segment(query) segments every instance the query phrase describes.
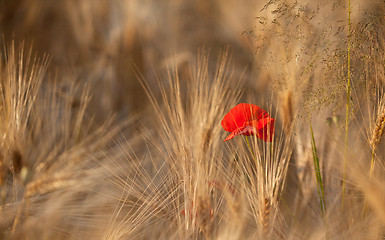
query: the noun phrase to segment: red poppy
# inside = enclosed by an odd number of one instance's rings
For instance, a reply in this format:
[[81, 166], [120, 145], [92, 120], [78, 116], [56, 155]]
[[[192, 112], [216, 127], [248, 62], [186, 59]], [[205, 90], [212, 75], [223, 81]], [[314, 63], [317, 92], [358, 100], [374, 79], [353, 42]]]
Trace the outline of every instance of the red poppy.
[[271, 118], [267, 112], [256, 105], [252, 104], [240, 103], [229, 111], [222, 120], [221, 124], [226, 131], [231, 132], [230, 135], [223, 141], [227, 141], [238, 135], [248, 135], [246, 136], [254, 135], [266, 142], [270, 142], [272, 141], [275, 129], [274, 128], [275, 119]]

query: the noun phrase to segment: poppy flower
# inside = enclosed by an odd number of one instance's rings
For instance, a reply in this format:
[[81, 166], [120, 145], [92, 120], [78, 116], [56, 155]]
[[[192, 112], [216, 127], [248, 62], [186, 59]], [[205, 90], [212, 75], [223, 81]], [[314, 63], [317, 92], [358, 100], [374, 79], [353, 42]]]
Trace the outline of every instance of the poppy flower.
[[231, 132], [230, 135], [223, 141], [227, 141], [238, 135], [247, 135], [245, 136], [255, 135], [259, 138], [266, 142], [270, 142], [272, 141], [275, 129], [274, 128], [275, 119], [271, 118], [267, 112], [256, 105], [252, 104], [240, 103], [229, 111], [222, 120], [221, 124], [226, 131]]

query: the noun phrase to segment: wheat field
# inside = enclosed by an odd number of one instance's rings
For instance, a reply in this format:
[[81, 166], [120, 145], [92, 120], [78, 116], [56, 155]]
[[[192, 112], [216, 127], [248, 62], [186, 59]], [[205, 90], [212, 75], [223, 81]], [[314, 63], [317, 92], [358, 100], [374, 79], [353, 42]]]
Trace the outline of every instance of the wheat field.
[[[0, 0], [0, 239], [230, 239], [385, 239], [385, 144], [383, 138], [385, 122], [385, 2], [380, 0], [324, 0], [316, 1], [294, 0], [170, 0], [166, 1], [148, 0]], [[222, 121], [238, 103], [256, 104], [274, 118], [271, 141], [256, 133], [251, 122], [244, 123], [248, 130], [238, 131], [233, 139], [224, 141], [228, 133]]]

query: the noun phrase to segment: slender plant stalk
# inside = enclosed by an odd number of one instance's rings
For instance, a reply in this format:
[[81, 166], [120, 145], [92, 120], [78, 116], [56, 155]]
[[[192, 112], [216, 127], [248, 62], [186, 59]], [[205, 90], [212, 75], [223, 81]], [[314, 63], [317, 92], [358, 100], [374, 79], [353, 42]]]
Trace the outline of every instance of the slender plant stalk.
[[245, 136], [246, 140], [248, 146], [250, 151], [256, 161], [256, 155], [255, 157], [254, 151], [253, 151], [247, 136]]
[[375, 148], [372, 149], [371, 159], [371, 163], [369, 175], [369, 178], [371, 178], [372, 174], [373, 174], [375, 162], [374, 159], [375, 152]]
[[[369, 174], [369, 180], [370, 180], [374, 170], [374, 163], [375, 165], [374, 159], [375, 151], [375, 147], [372, 148], [371, 160], [371, 164]], [[366, 197], [365, 197], [362, 210], [361, 213], [362, 216], [364, 217], [366, 213], [367, 209], [367, 201]]]
[[315, 173], [315, 178], [316, 176], [318, 190], [320, 203], [321, 209], [323, 214], [325, 214], [326, 209], [325, 200], [324, 187], [321, 173], [319, 164], [319, 160], [318, 156], [312, 127], [311, 123], [309, 123], [310, 125], [311, 137], [312, 149], [314, 165]]
[[342, 204], [344, 203], [344, 199], [346, 184], [346, 168], [347, 156], [348, 134], [349, 117], [350, 109], [350, 101], [351, 89], [350, 85], [351, 77], [350, 64], [351, 64], [350, 60], [351, 60], [350, 56], [351, 48], [351, 2], [352, 1], [348, 0], [348, 49], [347, 53], [348, 57], [347, 76], [347, 83], [346, 88], [347, 94], [346, 101], [346, 112], [345, 133], [345, 147], [344, 156], [343, 171], [342, 192]]

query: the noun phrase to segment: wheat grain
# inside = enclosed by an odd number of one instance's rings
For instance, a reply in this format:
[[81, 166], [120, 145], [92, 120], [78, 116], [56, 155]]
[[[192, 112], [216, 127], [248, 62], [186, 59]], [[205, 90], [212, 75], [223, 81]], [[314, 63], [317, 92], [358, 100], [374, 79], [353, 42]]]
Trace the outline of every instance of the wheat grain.
[[370, 140], [370, 144], [373, 150], [374, 150], [379, 143], [380, 143], [382, 136], [384, 132], [385, 124], [385, 107], [382, 107], [382, 108], [379, 112], [377, 119], [375, 123], [375, 126], [372, 131], [372, 136]]

